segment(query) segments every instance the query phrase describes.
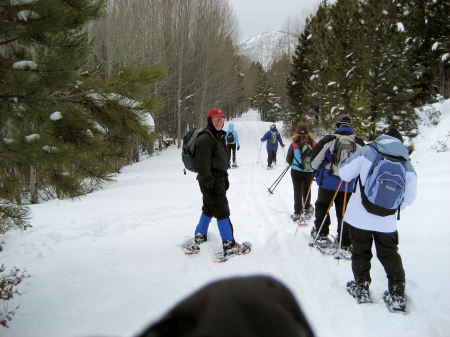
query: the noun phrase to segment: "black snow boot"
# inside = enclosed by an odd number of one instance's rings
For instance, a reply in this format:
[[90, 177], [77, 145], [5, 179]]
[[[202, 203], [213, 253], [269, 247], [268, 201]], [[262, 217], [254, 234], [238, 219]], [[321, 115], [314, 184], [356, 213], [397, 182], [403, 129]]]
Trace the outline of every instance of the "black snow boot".
[[194, 242], [198, 245], [203, 243], [207, 241], [207, 236], [200, 233], [195, 233]]

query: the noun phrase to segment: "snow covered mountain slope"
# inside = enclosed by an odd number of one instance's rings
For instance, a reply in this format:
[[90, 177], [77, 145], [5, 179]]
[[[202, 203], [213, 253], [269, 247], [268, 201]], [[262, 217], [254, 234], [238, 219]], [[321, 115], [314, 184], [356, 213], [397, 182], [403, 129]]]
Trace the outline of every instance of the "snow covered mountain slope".
[[246, 56], [251, 60], [255, 62], [259, 62], [263, 65], [264, 69], [268, 70], [273, 62], [281, 57], [285, 53], [291, 55], [295, 52], [298, 37], [291, 33], [275, 31], [270, 31], [268, 32], [262, 33], [246, 40], [241, 41], [239, 45], [239, 53]]
[[[260, 139], [271, 123], [262, 122], [254, 110], [233, 121], [240, 138], [241, 148], [237, 153], [239, 168], [229, 171], [231, 186], [228, 194], [236, 241], [252, 240], [253, 250], [249, 255], [236, 257], [223, 264], [212, 263], [213, 253], [221, 249], [221, 242], [215, 219], [211, 224], [208, 241], [197, 256], [185, 256], [179, 248], [184, 239], [192, 236], [201, 212], [201, 196], [194, 173], [183, 175], [180, 150], [174, 147], [124, 169], [115, 182], [98, 191], [78, 200], [55, 200], [32, 206], [33, 228], [25, 232], [13, 231], [4, 235], [5, 248], [1, 255], [1, 263], [26, 269], [32, 275], [19, 288], [22, 294], [9, 307], [20, 306], [9, 329], [1, 328], [0, 335], [6, 337], [41, 337], [133, 336], [162, 315], [182, 299], [211, 281], [229, 277], [261, 274], [276, 277], [292, 291], [318, 336], [424, 336], [445, 337], [450, 335], [450, 243], [450, 210], [448, 206], [450, 151], [435, 152], [433, 145], [439, 140], [446, 140], [448, 146], [450, 103], [446, 101], [434, 107], [443, 110], [439, 124], [424, 126], [412, 160], [419, 179], [418, 197], [414, 205], [404, 211], [399, 225], [400, 243], [399, 247], [406, 273], [406, 287], [409, 315], [389, 314], [381, 297], [388, 286], [384, 271], [375, 256], [372, 261], [372, 277], [371, 292], [375, 303], [358, 305], [345, 289], [346, 282], [352, 278], [350, 261], [337, 261], [307, 247], [311, 226], [296, 229], [289, 216], [293, 211], [293, 194], [290, 173], [285, 176], [271, 196], [266, 190], [285, 169], [282, 148], [278, 152], [278, 163], [275, 170], [266, 170], [266, 150]], [[330, 234], [337, 232], [333, 208]], [[312, 194], [313, 201], [317, 196], [317, 188], [314, 183]]]

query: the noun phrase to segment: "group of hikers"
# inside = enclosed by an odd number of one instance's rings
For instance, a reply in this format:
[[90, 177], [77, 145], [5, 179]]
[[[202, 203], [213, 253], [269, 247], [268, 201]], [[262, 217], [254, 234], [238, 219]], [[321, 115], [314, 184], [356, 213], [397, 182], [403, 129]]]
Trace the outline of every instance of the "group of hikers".
[[[416, 174], [409, 160], [409, 151], [403, 143], [403, 137], [397, 129], [392, 127], [368, 146], [354, 133], [351, 116], [342, 113], [336, 120], [334, 133], [325, 136], [316, 143], [307, 123], [298, 123], [286, 156], [286, 161], [290, 165], [294, 194], [294, 207], [293, 220], [315, 217], [311, 234], [312, 238], [316, 244], [338, 244], [341, 249], [351, 254], [354, 280], [347, 283], [347, 291], [361, 303], [369, 301], [370, 270], [372, 254], [371, 249], [374, 241], [378, 257], [385, 270], [388, 280], [388, 290], [385, 294], [385, 300], [395, 304], [397, 310], [404, 311], [406, 303], [405, 292], [405, 274], [398, 250], [398, 234], [396, 225], [400, 210], [411, 204], [416, 197], [417, 179]], [[235, 149], [241, 148], [235, 128], [230, 123], [228, 132], [222, 131], [226, 116], [221, 109], [211, 109], [207, 115], [207, 132], [200, 134], [195, 145], [195, 166], [198, 180], [203, 199], [202, 213], [196, 228], [193, 244], [198, 253], [200, 244], [206, 241], [209, 224], [212, 218], [216, 218], [223, 245], [224, 255], [246, 254], [248, 248], [235, 241], [226, 192], [229, 187], [228, 173], [231, 157], [236, 165]], [[260, 141], [267, 141], [268, 167], [276, 163], [276, 145], [285, 146], [273, 123]], [[334, 202], [337, 221], [337, 235], [333, 243], [329, 238], [330, 217], [329, 211]], [[318, 194], [314, 209], [311, 203], [311, 186], [314, 179], [318, 184]], [[402, 194], [387, 202], [396, 202], [392, 209], [387, 209], [384, 203], [394, 192]], [[382, 178], [373, 182], [374, 176], [383, 170]], [[380, 201], [373, 198], [382, 198], [380, 207]]]

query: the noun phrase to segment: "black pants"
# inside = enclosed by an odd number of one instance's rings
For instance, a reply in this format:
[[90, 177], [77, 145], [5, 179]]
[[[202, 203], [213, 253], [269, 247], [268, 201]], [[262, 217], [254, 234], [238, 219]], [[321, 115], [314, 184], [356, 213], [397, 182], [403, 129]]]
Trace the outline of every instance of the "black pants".
[[233, 163], [236, 163], [236, 144], [227, 144], [228, 156], [228, 161], [230, 165], [231, 154], [232, 155]]
[[[317, 232], [326, 214], [327, 216], [321, 230], [320, 235], [329, 235], [330, 215], [326, 213], [335, 192], [335, 190], [330, 190], [322, 188], [319, 188], [317, 200], [315, 204], [315, 225]], [[338, 192], [334, 201], [338, 226], [337, 231], [339, 239], [341, 233], [342, 213], [343, 209], [344, 199], [345, 192]], [[350, 240], [348, 226], [344, 226], [342, 233], [342, 246], [347, 246], [351, 244]], [[346, 207], [351, 194], [347, 192], [347, 193]]]
[[268, 154], [268, 166], [271, 166], [274, 161], [276, 164], [276, 155], [277, 151], [275, 150], [267, 150]]
[[226, 218], [230, 216], [230, 212], [228, 202], [226, 195], [227, 185], [227, 177], [215, 177], [215, 184], [213, 188], [207, 188], [201, 183], [199, 183], [200, 188], [203, 198], [203, 202], [202, 211], [206, 216], [218, 218], [216, 219], [220, 220]]
[[[297, 170], [291, 169], [291, 176], [293, 184], [294, 194], [294, 214], [301, 214], [309, 188], [313, 178], [313, 173], [302, 172]], [[311, 202], [311, 194], [310, 192], [306, 201], [305, 210], [311, 206], [310, 200]]]
[[349, 228], [352, 245], [352, 268], [355, 280], [357, 282], [371, 281], [370, 274], [372, 253], [371, 249], [373, 240], [375, 244], [377, 256], [387, 274], [389, 291], [393, 293], [397, 293], [404, 294], [405, 280], [405, 275], [400, 255], [398, 253], [398, 232], [388, 233], [384, 233], [359, 229], [347, 224]]

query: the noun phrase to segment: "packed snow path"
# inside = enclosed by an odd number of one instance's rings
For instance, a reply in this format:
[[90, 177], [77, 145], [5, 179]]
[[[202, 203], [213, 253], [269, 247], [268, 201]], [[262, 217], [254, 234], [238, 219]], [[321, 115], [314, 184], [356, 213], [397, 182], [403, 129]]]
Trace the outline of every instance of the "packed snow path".
[[[399, 226], [400, 249], [407, 277], [408, 316], [388, 313], [381, 297], [387, 286], [385, 273], [375, 256], [372, 261], [372, 278], [371, 293], [375, 304], [358, 305], [345, 291], [346, 282], [352, 278], [350, 261], [337, 261], [309, 248], [307, 244], [311, 226], [297, 229], [288, 216], [293, 212], [293, 192], [289, 171], [271, 196], [266, 190], [285, 169], [284, 155], [291, 141], [284, 139], [286, 149], [279, 148], [277, 166], [272, 170], [266, 170], [267, 153], [260, 139], [269, 128], [270, 123], [260, 121], [257, 113], [251, 111], [232, 121], [239, 135], [241, 149], [237, 153], [238, 168], [229, 171], [231, 185], [228, 194], [236, 241], [252, 241], [254, 247], [249, 255], [234, 258], [223, 264], [212, 263], [213, 253], [221, 249], [221, 242], [215, 219], [211, 222], [208, 240], [198, 256], [184, 256], [180, 244], [192, 235], [201, 213], [201, 196], [194, 173], [183, 174], [180, 151], [174, 146], [157, 155], [124, 169], [115, 182], [96, 192], [77, 200], [52, 200], [32, 207], [32, 229], [25, 232], [11, 232], [6, 235], [2, 263], [9, 267], [16, 266], [26, 269], [31, 275], [20, 288], [22, 294], [12, 305], [21, 305], [9, 329], [0, 329], [0, 336], [36, 337], [132, 336], [157, 319], [179, 301], [207, 283], [225, 277], [261, 274], [274, 276], [291, 289], [318, 336], [448, 336], [450, 332], [449, 258], [448, 193], [450, 185], [448, 176], [449, 152], [440, 153], [443, 163], [413, 162], [419, 176], [419, 197], [414, 206], [404, 212]], [[333, 208], [330, 234], [337, 232]], [[317, 188], [313, 183], [312, 202], [316, 200]], [[282, 132], [282, 123], [277, 123], [278, 129]]]

